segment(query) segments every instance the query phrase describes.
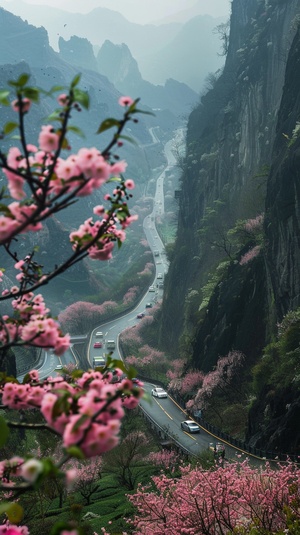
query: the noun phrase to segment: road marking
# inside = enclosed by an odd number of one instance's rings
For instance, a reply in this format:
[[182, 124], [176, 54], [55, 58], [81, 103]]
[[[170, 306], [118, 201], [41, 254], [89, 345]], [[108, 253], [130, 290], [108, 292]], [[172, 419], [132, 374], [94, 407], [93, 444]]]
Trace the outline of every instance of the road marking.
[[166, 415], [167, 416], [172, 420], [173, 420], [173, 419], [163, 407], [159, 402], [155, 399], [156, 402], [162, 410]]
[[197, 438], [187, 432], [183, 430], [184, 433], [191, 438], [196, 441], [197, 439]]

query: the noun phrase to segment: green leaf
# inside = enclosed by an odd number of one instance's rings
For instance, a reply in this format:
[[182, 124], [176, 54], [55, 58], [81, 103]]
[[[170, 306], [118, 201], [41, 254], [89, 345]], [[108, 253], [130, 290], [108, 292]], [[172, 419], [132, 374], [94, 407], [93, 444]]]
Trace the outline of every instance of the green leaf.
[[32, 101], [35, 102], [39, 102], [39, 95], [40, 91], [36, 88], [32, 87], [26, 87], [23, 92], [24, 96], [28, 98]]
[[120, 127], [120, 123], [117, 119], [113, 118], [107, 118], [101, 123], [96, 133], [99, 134], [115, 126], [118, 127]]
[[8, 518], [9, 521], [14, 524], [18, 523], [22, 520], [23, 516], [23, 509], [18, 503], [14, 502], [15, 503], [10, 503], [8, 508], [6, 510], [6, 514]]
[[49, 90], [50, 91], [46, 93], [51, 94], [58, 91], [63, 91], [65, 88], [63, 86], [57, 85], [55, 86], [54, 86]]
[[74, 100], [84, 107], [82, 108], [88, 109], [89, 107], [89, 96], [87, 92], [78, 89], [74, 89]]
[[73, 79], [71, 83], [71, 88], [75, 88], [78, 84], [81, 78], [81, 74], [80, 73], [76, 75]]
[[9, 122], [5, 124], [3, 130], [4, 134], [6, 135], [10, 133], [18, 127], [18, 123], [13, 122]]
[[69, 145], [68, 141], [65, 137], [62, 142], [62, 149], [66, 149], [64, 150], [68, 149]]
[[31, 381], [31, 377], [29, 373], [26, 373], [24, 377], [22, 383], [23, 384], [29, 383]]
[[11, 104], [10, 103], [8, 99], [8, 97], [10, 93], [10, 91], [6, 90], [0, 90], [0, 104], [7, 106]]
[[9, 435], [9, 429], [6, 422], [2, 416], [0, 416], [0, 447], [3, 447], [7, 440]]
[[149, 115], [155, 116], [156, 115], [152, 112], [147, 111], [139, 109], [134, 109], [132, 113], [139, 113]]
[[135, 99], [134, 101], [128, 109], [128, 112], [129, 114], [133, 112], [136, 108], [136, 106], [140, 100], [140, 98]]
[[68, 395], [66, 394], [62, 397], [57, 399], [57, 400], [54, 404], [52, 411], [52, 415], [54, 419], [55, 418], [59, 416], [63, 413], [68, 411], [70, 407], [70, 403], [68, 401]]
[[67, 130], [75, 133], [81, 137], [84, 138], [85, 136], [81, 129], [75, 126], [68, 126]]
[[30, 77], [30, 75], [26, 73], [24, 73], [20, 75], [17, 82], [19, 87], [24, 87], [28, 81]]
[[0, 515], [1, 515], [6, 512], [7, 509], [11, 504], [7, 502], [3, 503], [1, 503], [0, 506]]
[[[110, 367], [114, 368], [118, 368], [122, 370], [123, 372], [127, 374], [127, 369], [123, 361], [115, 359], [108, 358], [110, 359], [108, 360], [107, 358], [107, 363]], [[135, 377], [135, 376], [136, 375], [132, 376]]]
[[57, 110], [55, 111], [54, 111], [49, 115], [45, 118], [45, 120], [50, 121], [59, 121], [61, 124], [63, 120], [60, 116], [60, 112]]
[[8, 84], [13, 87], [20, 88], [24, 87], [29, 79], [30, 76], [28, 74], [24, 73], [18, 78], [18, 80], [17, 81], [11, 80], [8, 81]]
[[67, 453], [73, 457], [80, 459], [84, 459], [85, 458], [83, 453], [81, 449], [77, 446], [70, 446], [67, 450], [66, 449]]
[[119, 177], [112, 177], [108, 179], [107, 182], [107, 183], [118, 182], [120, 183], [121, 182], [121, 178]]
[[131, 366], [130, 365], [127, 369], [126, 374], [127, 372], [127, 377], [130, 379], [132, 379], [136, 377], [137, 376], [137, 372], [135, 368]]

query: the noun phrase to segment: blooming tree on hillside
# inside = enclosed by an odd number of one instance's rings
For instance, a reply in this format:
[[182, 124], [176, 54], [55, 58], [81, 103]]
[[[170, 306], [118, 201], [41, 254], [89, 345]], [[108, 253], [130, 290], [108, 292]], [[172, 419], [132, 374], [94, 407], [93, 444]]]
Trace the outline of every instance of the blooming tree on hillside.
[[151, 535], [159, 534], [164, 535], [186, 534], [193, 535], [226, 535], [230, 534], [251, 535], [265, 535], [289, 533], [296, 535], [300, 527], [299, 496], [300, 471], [298, 466], [291, 464], [271, 468], [268, 464], [260, 469], [251, 467], [245, 462], [241, 464], [234, 463], [209, 470], [205, 470], [199, 466], [195, 468], [187, 466], [181, 468], [181, 478], [173, 479], [165, 474], [153, 478], [154, 488], [140, 485], [137, 493], [128, 497], [138, 510], [132, 522], [135, 533]]
[[104, 317], [105, 317], [112, 313], [117, 307], [117, 303], [113, 301], [106, 301], [100, 305], [87, 302], [78, 301], [69, 306], [63, 311], [58, 316], [59, 323], [63, 328], [71, 333], [84, 333], [90, 331], [91, 327], [102, 321]]
[[[13, 107], [17, 120], [8, 122], [2, 128], [2, 137], [8, 138], [14, 130], [18, 132], [16, 146], [11, 146], [6, 154], [0, 150], [0, 166], [7, 180], [7, 190], [2, 189], [0, 207], [0, 246], [16, 270], [15, 283], [9, 288], [3, 289], [0, 300], [11, 303], [12, 313], [0, 316], [0, 364], [14, 346], [53, 348], [55, 355], [62, 355], [70, 343], [69, 335], [63, 333], [57, 320], [52, 317], [42, 295], [36, 291], [85, 257], [102, 261], [111, 259], [115, 243], [120, 247], [126, 236], [126, 229], [137, 217], [130, 214], [128, 204], [134, 184], [133, 180], [122, 178], [127, 165], [112, 152], [113, 148], [122, 145], [124, 140], [123, 130], [128, 121], [136, 122], [137, 102], [128, 97], [120, 97], [119, 104], [125, 109], [121, 119], [108, 118], [99, 125], [98, 134], [113, 128], [114, 132], [111, 140], [101, 152], [98, 148], [82, 148], [73, 155], [68, 140], [69, 132], [80, 134], [79, 128], [69, 123], [73, 114], [90, 105], [88, 95], [79, 88], [80, 76], [76, 76], [67, 90], [55, 87], [45, 95], [50, 96], [59, 91], [58, 106], [41, 127], [37, 145], [31, 144], [26, 135], [26, 122], [32, 106], [39, 103], [43, 91], [29, 84], [29, 75], [23, 74], [15, 81], [8, 82], [10, 89], [0, 90], [0, 104]], [[1, 488], [11, 492], [12, 499], [0, 505], [0, 514], [5, 513], [9, 522], [20, 522], [23, 514], [22, 508], [13, 498], [37, 485], [48, 477], [59, 477], [67, 483], [69, 472], [62, 469], [72, 457], [95, 457], [116, 446], [124, 409], [137, 407], [142, 391], [138, 384], [132, 382], [132, 371], [128, 372], [122, 363], [109, 359], [106, 367], [98, 371], [67, 370], [65, 375], [41, 380], [36, 370], [29, 371], [21, 383], [15, 378], [7, 377], [3, 366], [0, 376], [1, 407], [8, 414], [8, 421], [0, 416], [0, 446], [5, 444], [11, 428], [32, 428], [47, 429], [62, 438], [61, 458], [57, 460], [46, 458], [38, 459], [31, 455], [2, 460], [0, 464]], [[93, 214], [70, 233], [70, 247], [61, 263], [48, 272], [35, 259], [35, 249], [20, 256], [15, 245], [21, 234], [41, 232], [47, 219], [67, 208], [81, 197], [89, 195], [109, 182], [113, 184], [112, 194], [104, 194], [103, 204], [93, 207]], [[0, 527], [0, 533], [27, 533], [27, 528], [6, 524]], [[25, 415], [33, 409], [41, 411], [41, 422], [35, 424], [29, 423]], [[65, 523], [56, 533], [80, 534], [80, 529]], [[14, 418], [9, 417], [11, 408], [14, 412]], [[5, 270], [0, 269], [0, 281]]]
[[79, 492], [84, 499], [86, 504], [90, 505], [92, 497], [99, 489], [99, 482], [100, 482], [103, 465], [103, 461], [102, 457], [94, 457], [94, 458], [80, 462], [73, 462], [72, 467], [74, 471], [74, 483], [71, 482], [70, 489], [71, 492]]
[[[203, 376], [203, 381], [201, 386], [195, 396], [186, 405], [189, 410], [202, 409], [206, 408], [209, 403], [210, 403], [214, 393], [219, 392], [225, 392], [228, 385], [232, 385], [232, 380], [235, 376], [238, 370], [241, 367], [245, 357], [240, 351], [230, 351], [227, 356], [219, 358], [215, 369]], [[235, 387], [236, 391], [237, 387]]]

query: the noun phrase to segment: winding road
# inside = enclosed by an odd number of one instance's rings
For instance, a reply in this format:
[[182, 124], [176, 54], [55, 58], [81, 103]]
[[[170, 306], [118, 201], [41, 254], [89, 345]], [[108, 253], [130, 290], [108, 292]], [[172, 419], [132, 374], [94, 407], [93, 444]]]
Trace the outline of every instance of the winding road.
[[[107, 340], [115, 340], [114, 357], [121, 358], [119, 347], [119, 336], [122, 331], [137, 324], [138, 320], [137, 315], [141, 313], [146, 313], [147, 309], [146, 304], [149, 303], [153, 304], [158, 300], [162, 298], [164, 277], [168, 270], [168, 261], [166, 257], [163, 243], [157, 232], [155, 225], [156, 217], [164, 214], [164, 181], [166, 173], [176, 166], [176, 160], [172, 150], [173, 140], [166, 142], [164, 150], [167, 162], [166, 166], [157, 179], [155, 195], [153, 201], [153, 211], [144, 219], [143, 226], [146, 237], [155, 259], [155, 277], [152, 285], [155, 289], [147, 292], [133, 310], [119, 318], [100, 325], [93, 331], [89, 340], [88, 351], [88, 358], [92, 368], [94, 356], [100, 356], [109, 351], [106, 347]], [[180, 423], [188, 418], [186, 412], [170, 397], [162, 399], [158, 399], [151, 396], [151, 391], [155, 383], [145, 383], [144, 387], [147, 395], [141, 402], [142, 410], [162, 429], [162, 434], [166, 435], [183, 446], [189, 453], [196, 455], [204, 450], [211, 449], [219, 439], [201, 427], [201, 433], [191, 434], [182, 431]], [[64, 365], [71, 362], [76, 364], [76, 355], [72, 347], [58, 360], [51, 350], [44, 352], [43, 362], [39, 368], [40, 377], [44, 378], [59, 372], [55, 370], [58, 364]], [[225, 443], [226, 447], [226, 457], [235, 458], [239, 455], [244, 456], [243, 452], [236, 449]], [[72, 344], [78, 343], [78, 339], [83, 342], [87, 337], [72, 337]], [[103, 344], [103, 348], [94, 348], [95, 341]], [[157, 136], [152, 128], [153, 142], [157, 142]], [[103, 332], [103, 338], [95, 337], [98, 331]]]

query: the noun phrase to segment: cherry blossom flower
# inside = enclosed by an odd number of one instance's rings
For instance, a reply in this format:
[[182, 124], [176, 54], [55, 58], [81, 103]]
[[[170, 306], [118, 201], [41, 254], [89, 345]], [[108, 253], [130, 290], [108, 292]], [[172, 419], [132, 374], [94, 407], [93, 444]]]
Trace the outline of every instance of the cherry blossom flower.
[[20, 107], [22, 112], [23, 113], [27, 113], [29, 110], [31, 106], [31, 101], [27, 97], [23, 97], [20, 102], [20, 99], [12, 101], [11, 105], [13, 110], [17, 112], [20, 111]]
[[132, 105], [134, 102], [134, 101], [131, 97], [127, 96], [123, 96], [119, 98], [119, 104], [124, 107], [128, 107]]
[[58, 149], [59, 141], [59, 136], [56, 134], [54, 129], [52, 125], [43, 125], [38, 139], [39, 145], [40, 150], [47, 152], [45, 153], [55, 151]]

